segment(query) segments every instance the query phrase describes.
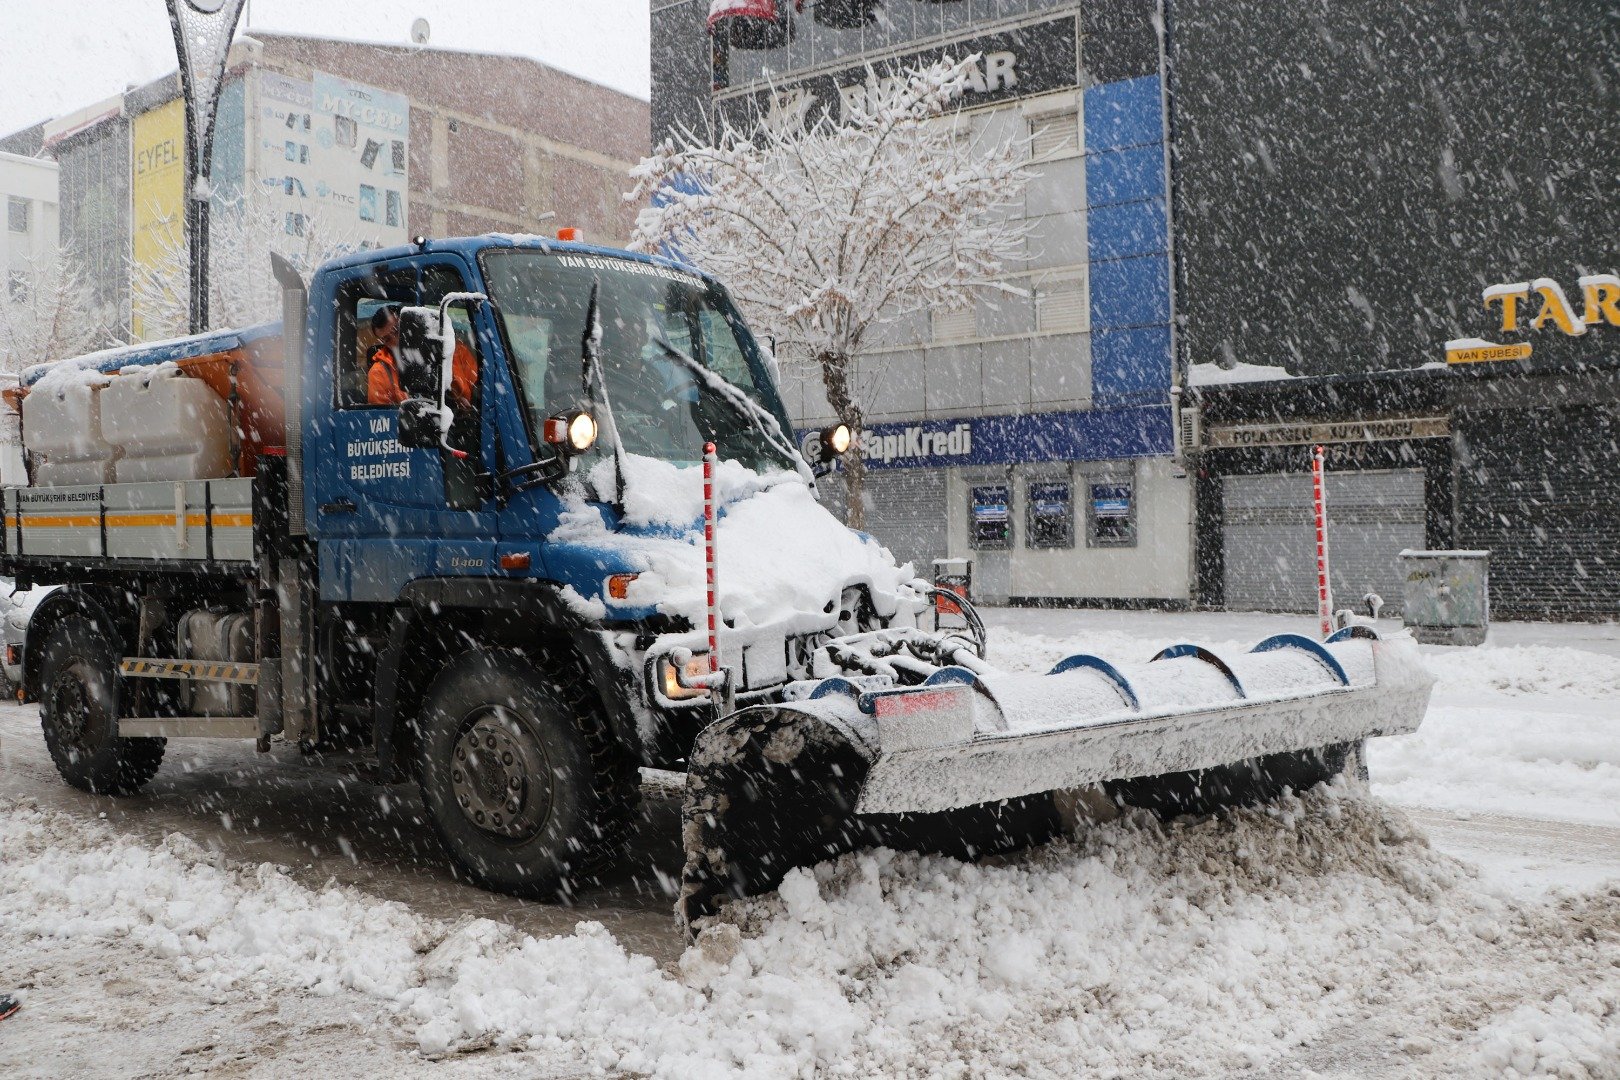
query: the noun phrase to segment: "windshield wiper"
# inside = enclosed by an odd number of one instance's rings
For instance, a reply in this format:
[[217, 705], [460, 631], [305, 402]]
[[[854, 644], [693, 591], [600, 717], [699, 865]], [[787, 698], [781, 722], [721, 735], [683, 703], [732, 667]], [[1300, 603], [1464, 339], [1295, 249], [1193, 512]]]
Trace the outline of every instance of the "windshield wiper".
[[599, 303], [600, 281], [595, 279], [592, 284], [582, 345], [582, 365], [581, 374], [584, 394], [594, 413], [599, 389], [603, 426], [612, 446], [615, 474], [615, 505], [623, 509], [625, 486], [624, 452], [617, 428], [602, 366], [600, 352], [603, 335]]
[[695, 375], [766, 439], [769, 444], [795, 466], [795, 470], [809, 480], [813, 479], [798, 452], [783, 430], [777, 417], [723, 377], [707, 368], [668, 340], [661, 329], [650, 339], [669, 356], [679, 362]]

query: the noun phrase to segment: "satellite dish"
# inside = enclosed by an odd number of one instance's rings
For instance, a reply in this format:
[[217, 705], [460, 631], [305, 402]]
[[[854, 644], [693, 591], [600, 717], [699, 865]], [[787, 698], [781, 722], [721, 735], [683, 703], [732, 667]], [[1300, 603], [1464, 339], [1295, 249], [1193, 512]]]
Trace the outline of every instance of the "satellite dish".
[[410, 30], [410, 38], [413, 43], [420, 46], [428, 43], [430, 36], [430, 25], [427, 19], [419, 17], [413, 21]]

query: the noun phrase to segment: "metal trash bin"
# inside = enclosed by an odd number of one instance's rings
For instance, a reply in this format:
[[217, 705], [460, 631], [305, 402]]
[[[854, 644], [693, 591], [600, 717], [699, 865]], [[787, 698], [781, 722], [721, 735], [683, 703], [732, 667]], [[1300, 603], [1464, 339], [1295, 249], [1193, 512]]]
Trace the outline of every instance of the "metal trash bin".
[[1445, 550], [1429, 551], [1408, 549], [1399, 553], [1404, 572], [1403, 615], [1405, 623], [1421, 643], [1463, 646], [1484, 644], [1487, 635], [1489, 620], [1489, 550]]
[[[956, 594], [972, 602], [972, 561], [964, 558], [933, 559], [933, 578], [935, 586], [944, 591]], [[936, 615], [961, 615], [961, 609], [944, 597], [936, 597]]]

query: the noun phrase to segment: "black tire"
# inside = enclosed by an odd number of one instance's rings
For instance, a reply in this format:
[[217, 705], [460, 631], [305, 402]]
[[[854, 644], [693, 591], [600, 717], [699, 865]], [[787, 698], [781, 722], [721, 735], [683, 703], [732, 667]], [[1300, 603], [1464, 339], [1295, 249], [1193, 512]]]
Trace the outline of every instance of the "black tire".
[[1329, 781], [1349, 769], [1355, 772], [1358, 780], [1366, 778], [1362, 741], [1295, 752], [1273, 754], [1202, 770], [1105, 782], [1106, 793], [1118, 804], [1146, 809], [1166, 819], [1188, 814], [1207, 815], [1224, 807], [1257, 805], [1280, 797], [1285, 789], [1300, 792]]
[[639, 775], [632, 760], [613, 740], [583, 677], [546, 679], [524, 658], [511, 652], [475, 651], [456, 659], [438, 676], [426, 695], [416, 741], [418, 779], [428, 814], [450, 858], [473, 882], [491, 890], [539, 899], [568, 899], [617, 856], [627, 838], [639, 797]]
[[117, 735], [117, 722], [120, 712], [116, 669], [119, 658], [113, 644], [86, 619], [74, 615], [55, 625], [47, 636], [42, 657], [41, 696], [41, 722], [45, 743], [59, 773], [69, 785], [97, 794], [116, 795], [134, 793], [158, 772], [167, 746], [164, 738], [126, 738]]

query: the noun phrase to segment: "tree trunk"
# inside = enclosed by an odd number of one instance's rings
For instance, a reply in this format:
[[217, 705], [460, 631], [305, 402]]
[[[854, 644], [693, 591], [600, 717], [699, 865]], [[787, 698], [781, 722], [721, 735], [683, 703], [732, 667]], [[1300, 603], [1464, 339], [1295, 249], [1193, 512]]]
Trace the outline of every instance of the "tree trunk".
[[821, 371], [828, 402], [838, 420], [847, 425], [856, 435], [856, 441], [842, 457], [847, 491], [847, 508], [846, 524], [855, 529], [863, 529], [865, 525], [864, 490], [865, 467], [859, 444], [863, 418], [860, 405], [854, 400], [850, 384], [850, 356], [840, 352], [817, 353], [816, 360]]

